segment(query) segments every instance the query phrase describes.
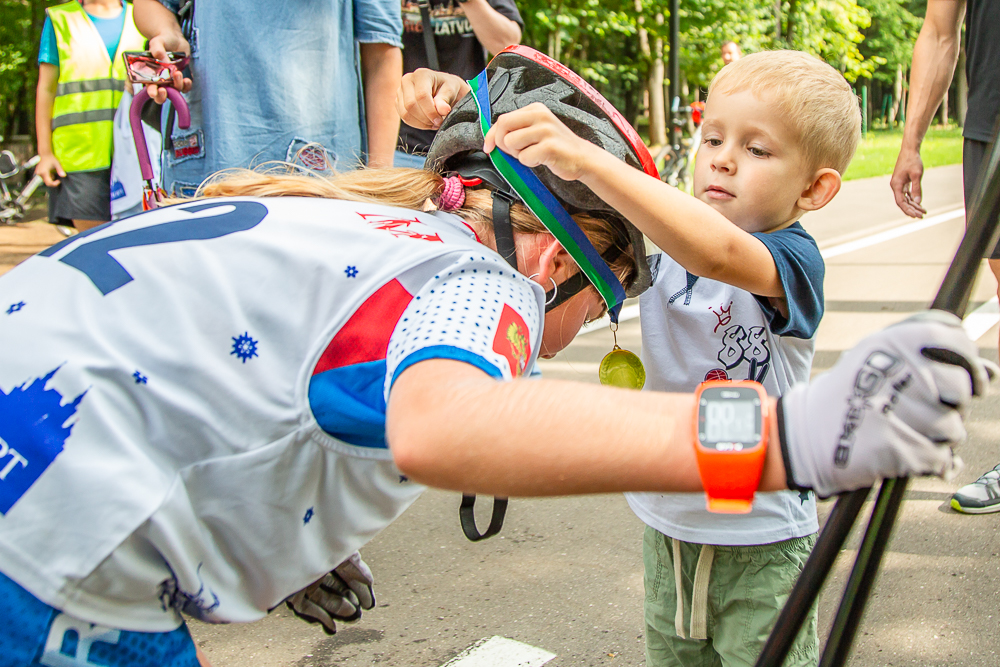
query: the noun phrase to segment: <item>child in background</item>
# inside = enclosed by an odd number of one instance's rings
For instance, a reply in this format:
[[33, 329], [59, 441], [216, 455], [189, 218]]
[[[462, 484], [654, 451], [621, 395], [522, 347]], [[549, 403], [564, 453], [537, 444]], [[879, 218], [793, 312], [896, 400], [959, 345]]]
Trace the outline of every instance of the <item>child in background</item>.
[[[562, 178], [580, 180], [644, 232], [662, 251], [652, 287], [639, 300], [648, 390], [692, 392], [702, 381], [715, 379], [752, 380], [762, 383], [770, 396], [782, 395], [794, 384], [808, 381], [814, 350], [814, 336], [823, 313], [824, 263], [816, 243], [797, 221], [806, 212], [823, 208], [836, 194], [861, 134], [859, 104], [842, 75], [824, 62], [798, 51], [774, 51], [749, 55], [723, 68], [709, 87], [692, 197], [636, 171], [577, 137], [536, 105], [500, 118], [486, 140], [487, 152], [495, 145], [529, 166], [545, 165]], [[628, 504], [647, 525], [644, 541], [647, 665], [753, 665], [814, 543], [818, 527], [814, 496], [804, 490], [757, 494], [751, 514], [709, 514], [702, 494], [627, 493]], [[818, 662], [815, 609], [789, 655], [786, 665], [809, 665]]]

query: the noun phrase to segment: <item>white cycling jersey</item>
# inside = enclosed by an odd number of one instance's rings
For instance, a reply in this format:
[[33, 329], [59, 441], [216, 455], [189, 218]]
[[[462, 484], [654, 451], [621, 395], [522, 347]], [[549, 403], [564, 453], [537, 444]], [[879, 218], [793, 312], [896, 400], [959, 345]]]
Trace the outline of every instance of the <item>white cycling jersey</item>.
[[85, 620], [127, 630], [166, 631], [180, 624], [179, 610], [209, 622], [252, 621], [338, 564], [396, 518], [423, 489], [399, 474], [384, 440], [385, 407], [394, 378], [422, 359], [444, 358], [464, 361], [503, 381], [523, 374], [534, 365], [540, 339], [544, 294], [541, 287], [512, 271], [499, 255], [478, 244], [471, 229], [455, 216], [320, 199], [240, 199], [201, 200], [156, 210], [75, 236], [28, 260], [0, 281], [0, 570], [43, 601]]

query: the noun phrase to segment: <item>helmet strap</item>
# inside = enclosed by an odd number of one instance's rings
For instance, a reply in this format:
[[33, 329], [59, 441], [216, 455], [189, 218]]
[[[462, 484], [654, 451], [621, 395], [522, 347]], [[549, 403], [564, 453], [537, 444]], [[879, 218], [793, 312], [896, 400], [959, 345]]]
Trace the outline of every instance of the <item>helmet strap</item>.
[[499, 190], [492, 190], [492, 214], [495, 240], [498, 252], [516, 272], [518, 268], [517, 264], [516, 249], [510, 215], [510, 208], [513, 201], [513, 196], [506, 192]]

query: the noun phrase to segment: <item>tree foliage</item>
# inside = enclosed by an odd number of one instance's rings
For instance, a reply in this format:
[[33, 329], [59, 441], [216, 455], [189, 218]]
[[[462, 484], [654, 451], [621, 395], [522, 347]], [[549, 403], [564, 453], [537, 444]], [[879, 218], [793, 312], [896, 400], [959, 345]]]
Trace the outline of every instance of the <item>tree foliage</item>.
[[[850, 82], [874, 80], [889, 90], [900, 73], [907, 69], [927, 0], [699, 0], [680, 0], [680, 62], [682, 83], [687, 84], [687, 102], [694, 99], [720, 68], [719, 46], [728, 39], [738, 42], [745, 53], [778, 48], [798, 49], [818, 56], [839, 70]], [[650, 74], [655, 63], [669, 56], [669, 0], [517, 0], [525, 21], [524, 42], [562, 61], [598, 88], [634, 122], [646, 111]], [[45, 8], [62, 0], [1, 0], [0, 5], [0, 135], [33, 134], [34, 95], [37, 78], [37, 52]]]

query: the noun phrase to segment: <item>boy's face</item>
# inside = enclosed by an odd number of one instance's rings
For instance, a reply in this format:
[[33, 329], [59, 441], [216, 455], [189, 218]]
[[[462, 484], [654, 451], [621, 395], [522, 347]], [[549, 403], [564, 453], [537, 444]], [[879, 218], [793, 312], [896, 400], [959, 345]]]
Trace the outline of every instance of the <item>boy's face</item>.
[[801, 213], [796, 204], [800, 196], [811, 184], [813, 174], [795, 132], [787, 123], [776, 106], [748, 91], [729, 93], [714, 91], [707, 103], [703, 118], [703, 138], [697, 156], [694, 174], [694, 195], [714, 208], [739, 227], [749, 232], [771, 231], [797, 219]]

